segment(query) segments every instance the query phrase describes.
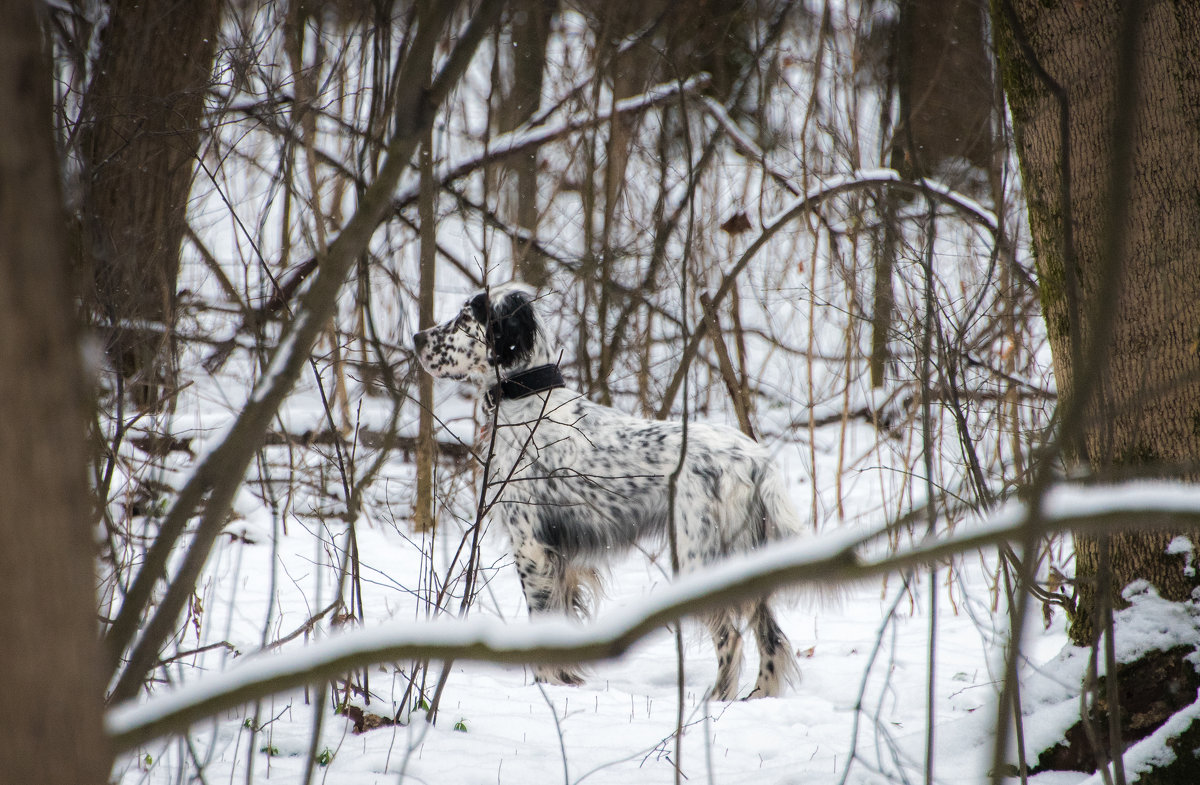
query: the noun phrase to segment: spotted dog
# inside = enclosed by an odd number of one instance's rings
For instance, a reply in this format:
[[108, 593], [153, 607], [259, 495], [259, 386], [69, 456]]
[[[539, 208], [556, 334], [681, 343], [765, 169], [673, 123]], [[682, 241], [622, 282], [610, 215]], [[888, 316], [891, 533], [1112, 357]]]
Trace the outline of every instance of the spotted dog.
[[[591, 402], [565, 386], [533, 289], [511, 282], [471, 297], [451, 320], [414, 334], [414, 345], [421, 364], [434, 377], [468, 382], [483, 397], [485, 411], [495, 414], [494, 448], [489, 468], [489, 483], [503, 490], [491, 513], [507, 530], [530, 614], [588, 615], [607, 558], [642, 541], [665, 541], [670, 516], [669, 479], [679, 465], [683, 434], [682, 423], [643, 420]], [[683, 463], [675, 488], [676, 543], [680, 570], [692, 572], [731, 553], [745, 552], [799, 532], [802, 523], [787, 498], [780, 476], [764, 448], [734, 429], [689, 422]], [[712, 612], [704, 618], [717, 650], [718, 674], [711, 695], [718, 700], [736, 699], [742, 660], [741, 626], [747, 614], [760, 652], [760, 669], [751, 697], [780, 695], [785, 682], [798, 672], [794, 653], [764, 597], [745, 607]], [[569, 667], [543, 667], [535, 671], [540, 682], [581, 684], [580, 674]]]

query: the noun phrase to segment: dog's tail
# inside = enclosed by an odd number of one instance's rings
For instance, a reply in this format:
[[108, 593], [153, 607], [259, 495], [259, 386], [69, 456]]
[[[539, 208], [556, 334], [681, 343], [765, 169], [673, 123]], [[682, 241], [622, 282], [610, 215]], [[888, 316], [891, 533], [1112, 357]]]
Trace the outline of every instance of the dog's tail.
[[755, 485], [756, 498], [755, 513], [760, 522], [755, 545], [757, 546], [776, 541], [786, 540], [803, 534], [807, 528], [788, 495], [782, 476], [774, 464], [767, 462], [760, 467]]
[[[813, 530], [799, 514], [788, 493], [782, 475], [772, 462], [762, 466], [756, 481], [756, 506], [754, 523], [759, 527], [756, 533], [754, 547], [762, 547], [768, 544], [813, 535]], [[800, 601], [817, 604], [822, 607], [836, 608], [843, 604], [846, 590], [844, 584], [827, 582], [785, 588], [772, 592], [772, 596], [790, 605]]]

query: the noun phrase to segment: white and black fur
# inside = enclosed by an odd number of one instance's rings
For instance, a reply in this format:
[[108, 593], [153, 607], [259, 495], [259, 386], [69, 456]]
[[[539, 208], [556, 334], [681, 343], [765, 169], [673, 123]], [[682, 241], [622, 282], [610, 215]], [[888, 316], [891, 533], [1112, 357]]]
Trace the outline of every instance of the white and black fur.
[[[512, 282], [473, 296], [453, 319], [415, 334], [414, 343], [420, 362], [434, 377], [468, 382], [498, 410], [488, 482], [504, 489], [491, 513], [508, 531], [525, 598], [532, 614], [589, 614], [589, 601], [598, 588], [598, 576], [609, 556], [642, 540], [665, 541], [669, 515], [668, 480], [680, 461], [682, 423], [653, 421], [625, 415], [561, 386], [516, 398], [501, 394], [497, 383], [528, 370], [558, 363], [532, 288]], [[688, 424], [686, 454], [675, 492], [677, 552], [681, 571], [694, 571], [731, 553], [745, 552], [799, 532], [802, 524], [787, 497], [779, 474], [765, 449], [736, 430], [693, 422]], [[745, 607], [712, 612], [704, 620], [714, 639], [719, 670], [712, 696], [722, 701], [736, 698], [742, 659], [740, 625], [747, 612], [761, 653], [758, 678], [750, 697], [775, 696], [798, 671], [793, 649], [764, 598]], [[579, 673], [567, 667], [539, 667], [535, 676], [543, 682], [581, 684]]]

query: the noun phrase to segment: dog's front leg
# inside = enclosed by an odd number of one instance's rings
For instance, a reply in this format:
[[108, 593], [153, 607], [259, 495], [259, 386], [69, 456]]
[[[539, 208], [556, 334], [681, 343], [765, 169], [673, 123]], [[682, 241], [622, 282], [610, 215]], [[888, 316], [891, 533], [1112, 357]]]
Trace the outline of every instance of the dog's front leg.
[[[572, 617], [576, 615], [575, 602], [579, 587], [572, 585], [572, 572], [562, 558], [535, 541], [527, 540], [519, 545], [514, 541], [514, 554], [521, 584], [531, 617], [546, 615]], [[534, 668], [536, 681], [554, 684], [579, 685], [584, 681], [578, 668], [568, 665], [539, 665]]]

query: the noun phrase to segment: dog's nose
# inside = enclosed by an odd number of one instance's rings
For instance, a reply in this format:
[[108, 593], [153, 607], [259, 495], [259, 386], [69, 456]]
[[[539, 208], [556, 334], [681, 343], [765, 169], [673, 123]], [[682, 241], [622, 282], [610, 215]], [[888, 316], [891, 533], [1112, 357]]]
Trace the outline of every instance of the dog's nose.
[[419, 351], [424, 347], [427, 342], [427, 337], [424, 331], [413, 334], [413, 344], [415, 349]]

